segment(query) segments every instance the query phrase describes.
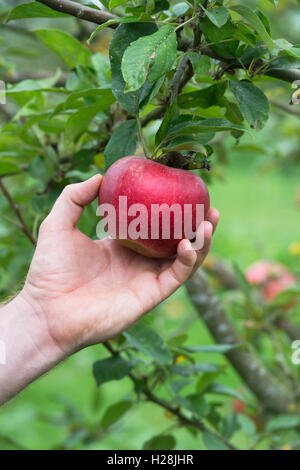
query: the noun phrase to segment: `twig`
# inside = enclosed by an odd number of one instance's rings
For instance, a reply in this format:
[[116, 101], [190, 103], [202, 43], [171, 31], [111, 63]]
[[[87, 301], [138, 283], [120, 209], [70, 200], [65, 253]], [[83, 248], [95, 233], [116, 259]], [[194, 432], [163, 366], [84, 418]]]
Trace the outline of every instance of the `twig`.
[[[8, 76], [4, 76], [3, 80], [7, 83], [12, 84], [16, 84], [24, 80], [40, 80], [44, 79], [51, 78], [51, 74], [48, 72], [33, 72], [31, 73], [27, 73], [16, 75]], [[64, 73], [64, 74], [60, 75], [57, 80], [54, 84], [55, 85], [59, 87], [64, 86], [68, 77], [68, 75]]]
[[180, 88], [184, 88], [182, 86], [182, 77], [186, 70], [187, 66], [189, 62], [189, 58], [188, 55], [184, 55], [184, 56], [179, 64], [179, 65], [174, 76], [173, 81], [171, 87], [171, 100], [170, 98], [171, 105], [175, 99], [178, 95], [180, 91]]
[[[95, 23], [100, 25], [109, 20], [117, 18], [115, 15], [104, 11], [100, 11], [89, 7], [84, 6], [69, 0], [37, 0], [37, 1], [46, 5], [54, 10], [66, 13], [77, 18]], [[278, 70], [280, 69], [273, 69], [263, 73], [266, 75], [283, 80], [281, 81], [293, 82], [300, 79], [300, 70], [296, 69]], [[227, 63], [233, 60], [221, 57], [208, 47], [202, 48], [202, 53], [210, 57], [221, 61], [222, 62]], [[192, 42], [187, 38], [182, 38], [179, 45], [179, 50], [185, 51], [192, 48]], [[117, 28], [118, 22], [108, 26], [111, 28]], [[233, 68], [241, 68], [240, 64], [235, 64]], [[259, 65], [263, 65], [263, 60], [257, 64]]]
[[142, 127], [144, 127], [148, 125], [151, 121], [159, 119], [164, 115], [166, 108], [166, 106], [160, 106], [148, 113], [145, 117], [141, 119], [141, 123]]
[[[117, 18], [116, 16], [110, 13], [105, 11], [101, 11], [97, 9], [91, 8], [69, 0], [36, 0], [39, 2], [46, 5], [52, 9], [61, 12], [69, 14], [76, 17], [80, 19], [86, 20], [100, 25], [110, 20]], [[114, 24], [109, 26], [112, 28], [116, 28], [118, 24]]]
[[[179, 408], [174, 407], [164, 400], [156, 396], [149, 388], [145, 380], [142, 387], [142, 392], [150, 402], [154, 403], [164, 409], [168, 411], [179, 419], [180, 423], [193, 427], [200, 431], [205, 431], [210, 433], [215, 436], [218, 440], [222, 441], [229, 449], [234, 450], [238, 450], [222, 436], [214, 432], [209, 429], [201, 422], [197, 420], [187, 417], [181, 412]], [[118, 356], [121, 354], [113, 348], [109, 342], [104, 342], [103, 344], [106, 349], [114, 356]], [[135, 385], [137, 379], [133, 373], [129, 373], [128, 375], [131, 380]]]
[[243, 348], [233, 349], [226, 353], [226, 356], [234, 368], [266, 409], [270, 410], [276, 413], [283, 413], [288, 411], [290, 405], [294, 399], [294, 393], [290, 388], [289, 384], [281, 383], [260, 361], [249, 349], [229, 318], [218, 298], [213, 291], [208, 282], [203, 270], [200, 269], [193, 278], [186, 283], [188, 293], [195, 307], [198, 314], [203, 320], [212, 335], [218, 344], [243, 344]]
[[[212, 256], [208, 256], [203, 266], [204, 270], [210, 274], [214, 276], [221, 282], [222, 286], [229, 290], [233, 289], [239, 289], [240, 287], [238, 280], [234, 271], [226, 264], [221, 260], [217, 258]], [[296, 340], [300, 338], [300, 327], [286, 318], [286, 313], [282, 314], [277, 312], [275, 318], [270, 318], [270, 323], [275, 325], [278, 328], [285, 332], [285, 333], [292, 341]]]
[[0, 179], [0, 189], [2, 190], [3, 194], [9, 203], [20, 223], [20, 227], [21, 229], [29, 239], [31, 243], [35, 246], [36, 245], [36, 241], [33, 236], [24, 219], [17, 204], [15, 202], [10, 194], [6, 188], [1, 178]]
[[269, 98], [270, 103], [274, 106], [278, 108], [295, 116], [300, 117], [300, 109], [296, 109], [291, 105], [287, 105], [276, 100], [270, 99]]

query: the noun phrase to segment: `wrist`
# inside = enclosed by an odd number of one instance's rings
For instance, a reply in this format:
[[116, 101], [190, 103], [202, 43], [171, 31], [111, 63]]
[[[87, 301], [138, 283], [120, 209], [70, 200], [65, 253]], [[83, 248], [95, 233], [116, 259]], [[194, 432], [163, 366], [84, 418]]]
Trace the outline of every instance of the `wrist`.
[[57, 346], [49, 334], [45, 317], [39, 308], [23, 290], [9, 303], [3, 306], [0, 312], [0, 339], [5, 349], [5, 364], [0, 364], [0, 405], [16, 394], [34, 380], [49, 370], [59, 362], [64, 359], [64, 354], [61, 349]]

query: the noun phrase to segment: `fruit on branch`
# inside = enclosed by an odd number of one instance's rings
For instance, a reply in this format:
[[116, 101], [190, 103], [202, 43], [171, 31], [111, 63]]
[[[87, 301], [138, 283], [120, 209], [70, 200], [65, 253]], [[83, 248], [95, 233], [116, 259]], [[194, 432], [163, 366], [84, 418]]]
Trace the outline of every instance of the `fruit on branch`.
[[244, 402], [239, 399], [235, 398], [232, 402], [233, 410], [238, 414], [245, 414], [246, 406]]
[[[147, 257], [162, 258], [173, 256], [176, 252], [179, 241], [184, 238], [193, 239], [198, 225], [207, 218], [207, 214], [210, 206], [209, 194], [206, 186], [202, 179], [189, 171], [176, 168], [171, 168], [151, 160], [139, 157], [129, 156], [118, 160], [107, 171], [102, 182], [99, 194], [99, 206], [110, 204], [114, 208], [116, 215], [116, 226], [114, 234], [113, 226], [108, 223], [108, 234], [117, 239], [119, 243]], [[107, 209], [102, 215], [107, 216], [111, 209]], [[124, 195], [127, 199], [125, 208]], [[203, 211], [201, 218], [200, 204]]]
[[[268, 303], [273, 302], [278, 295], [296, 284], [296, 278], [285, 266], [280, 263], [272, 261], [262, 260], [251, 265], [246, 271], [245, 275], [249, 283], [255, 286], [258, 286], [264, 301]], [[286, 307], [290, 306], [290, 302]]]

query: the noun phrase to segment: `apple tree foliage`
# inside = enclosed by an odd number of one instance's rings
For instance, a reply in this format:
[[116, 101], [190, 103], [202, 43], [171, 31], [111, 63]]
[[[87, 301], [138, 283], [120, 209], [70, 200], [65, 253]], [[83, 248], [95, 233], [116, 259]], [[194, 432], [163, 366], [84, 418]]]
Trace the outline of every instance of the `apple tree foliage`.
[[[6, 106], [0, 106], [1, 131], [0, 136], [0, 174], [2, 187], [15, 178], [10, 187], [18, 202], [18, 187], [25, 187], [23, 230], [31, 242], [35, 240], [40, 223], [65, 185], [82, 180], [97, 172], [104, 172], [117, 158], [136, 153], [169, 164], [196, 171], [211, 165], [212, 171], [203, 176], [208, 180], [218, 174], [218, 166], [222, 159], [220, 143], [229, 134], [242, 146], [245, 133], [253, 136], [266, 124], [270, 113], [269, 93], [275, 86], [284, 86], [287, 104], [296, 91], [290, 85], [300, 79], [300, 45], [273, 36], [268, 18], [255, 2], [212, 0], [173, 1], [163, 0], [111, 0], [80, 2], [42, 0], [25, 2], [4, 2], [0, 11], [3, 31], [21, 32], [31, 44], [31, 49], [19, 42], [14, 53], [22, 55], [28, 71], [22, 75], [22, 65], [17, 65], [9, 58], [12, 45], [6, 44], [7, 55], [0, 56], [0, 79], [6, 83]], [[225, 368], [214, 362], [201, 362], [199, 353], [237, 354], [242, 345], [187, 346], [184, 332], [164, 340], [147, 319], [138, 323], [114, 341], [105, 345], [109, 355], [93, 364], [93, 373], [98, 387], [107, 382], [129, 377], [133, 384], [132, 394], [105, 410], [98, 428], [105, 433], [134, 407], [146, 399], [169, 413], [173, 427], [145, 442], [144, 449], [170, 449], [181, 445], [175, 441], [172, 429], [180, 426], [201, 439], [205, 448], [212, 449], [225, 449], [234, 447], [234, 435], [239, 430], [250, 436], [254, 444], [261, 439], [260, 429], [253, 416], [261, 411], [261, 396], [245, 396], [217, 382]], [[4, 297], [12, 288], [12, 279], [21, 280], [30, 260], [26, 239], [10, 224], [3, 235], [3, 253], [10, 267], [3, 275], [0, 285]], [[279, 409], [271, 408], [263, 418], [264, 432], [277, 446], [279, 430], [298, 430], [300, 423], [300, 416], [290, 415], [287, 402]], [[249, 416], [219, 412], [219, 404], [226, 396], [246, 402]], [[237, 267], [234, 276], [243, 296], [244, 308], [257, 310], [251, 289]], [[95, 429], [80, 420], [80, 433], [72, 435], [73, 443], [88, 441], [98, 435]], [[28, 66], [37, 49], [50, 61], [47, 71], [31, 70]], [[94, 208], [90, 208], [80, 227], [90, 236], [94, 236]], [[110, 37], [109, 51], [98, 51], [104, 32]], [[9, 240], [14, 235], [18, 246], [10, 246]], [[5, 208], [4, 216], [9, 217], [11, 208]], [[278, 2], [270, 1], [270, 6], [275, 9]], [[31, 20], [33, 27], [25, 29]]]

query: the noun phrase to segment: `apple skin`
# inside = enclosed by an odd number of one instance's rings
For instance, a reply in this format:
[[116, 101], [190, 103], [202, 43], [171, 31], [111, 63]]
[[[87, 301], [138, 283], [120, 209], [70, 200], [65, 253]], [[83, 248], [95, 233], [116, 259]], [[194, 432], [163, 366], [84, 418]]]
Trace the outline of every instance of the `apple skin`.
[[[145, 158], [130, 156], [117, 160], [108, 170], [104, 176], [99, 193], [99, 204], [108, 203], [115, 207], [117, 218], [117, 242], [147, 257], [160, 258], [167, 258], [176, 254], [178, 244], [180, 240], [171, 236], [174, 230], [174, 219], [172, 213], [170, 220], [170, 239], [161, 239], [161, 213], [159, 221], [159, 239], [151, 239], [151, 205], [165, 203], [171, 206], [176, 203], [180, 205], [183, 211], [184, 204], [192, 204], [192, 230], [196, 231], [196, 204], [204, 204], [204, 217], [206, 221], [210, 203], [209, 194], [206, 186], [202, 179], [189, 171], [169, 167]], [[142, 204], [146, 206], [148, 214], [148, 227], [149, 239], [140, 238], [136, 240], [126, 239], [118, 240], [119, 196], [127, 196], [127, 206], [134, 204]], [[137, 217], [127, 215], [128, 224]]]
[[278, 294], [286, 290], [296, 284], [296, 278], [285, 266], [280, 263], [272, 261], [262, 260], [251, 265], [246, 271], [245, 275], [249, 283], [255, 286], [259, 286], [261, 289], [262, 295], [265, 302], [270, 303], [274, 301]]
[[235, 398], [232, 403], [233, 405], [233, 410], [238, 414], [245, 414], [246, 406], [244, 402], [239, 399]]

